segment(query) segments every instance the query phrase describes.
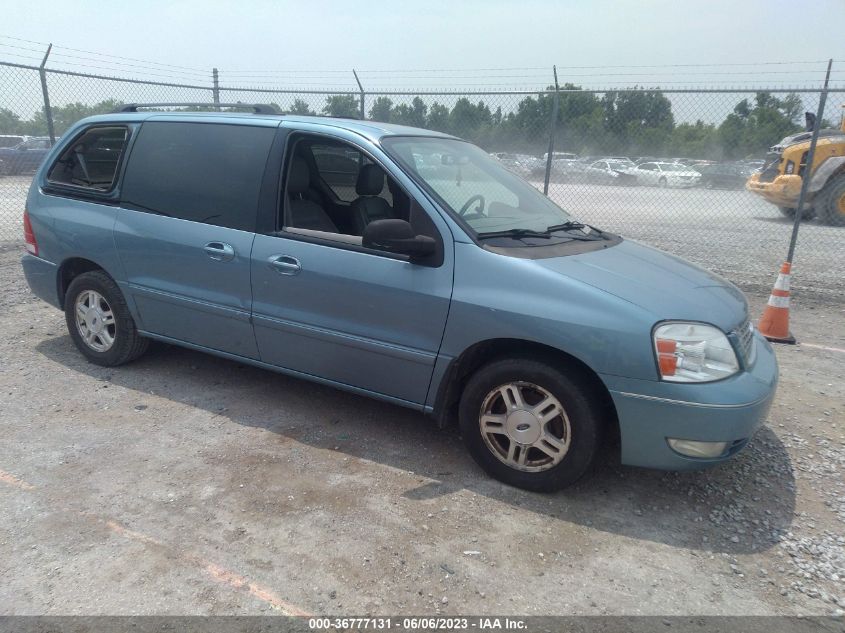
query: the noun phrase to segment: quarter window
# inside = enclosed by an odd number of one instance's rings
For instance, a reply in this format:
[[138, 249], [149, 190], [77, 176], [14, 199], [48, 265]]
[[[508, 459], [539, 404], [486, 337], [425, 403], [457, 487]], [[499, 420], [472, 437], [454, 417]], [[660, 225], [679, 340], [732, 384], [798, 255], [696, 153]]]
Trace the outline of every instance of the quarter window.
[[239, 125], [168, 122], [146, 122], [142, 127], [131, 153], [122, 189], [122, 204], [129, 208], [207, 224], [248, 231], [255, 231], [259, 191], [266, 162], [275, 133], [275, 128]]
[[50, 169], [47, 180], [52, 184], [67, 185], [102, 192], [110, 191], [114, 186], [117, 169], [124, 151], [129, 134], [128, 129], [124, 127], [95, 127], [89, 129], [71, 143], [62, 153]]

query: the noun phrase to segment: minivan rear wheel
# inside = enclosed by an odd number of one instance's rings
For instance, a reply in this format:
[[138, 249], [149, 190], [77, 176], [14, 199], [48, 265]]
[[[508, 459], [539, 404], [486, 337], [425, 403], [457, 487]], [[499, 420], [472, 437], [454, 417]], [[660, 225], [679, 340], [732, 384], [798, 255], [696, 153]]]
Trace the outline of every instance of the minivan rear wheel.
[[570, 485], [583, 476], [594, 460], [600, 441], [601, 419], [599, 413], [601, 409], [591, 389], [572, 373], [539, 361], [523, 358], [510, 358], [493, 362], [483, 367], [472, 376], [464, 389], [459, 408], [459, 420], [464, 441], [471, 455], [488, 474], [510, 485], [534, 491], [550, 492]]
[[119, 287], [108, 275], [101, 271], [92, 271], [78, 275], [70, 284], [65, 296], [65, 313], [68, 330], [76, 346], [89, 361], [102, 366], [117, 366], [135, 359], [145, 352], [148, 346], [148, 340], [140, 336]]

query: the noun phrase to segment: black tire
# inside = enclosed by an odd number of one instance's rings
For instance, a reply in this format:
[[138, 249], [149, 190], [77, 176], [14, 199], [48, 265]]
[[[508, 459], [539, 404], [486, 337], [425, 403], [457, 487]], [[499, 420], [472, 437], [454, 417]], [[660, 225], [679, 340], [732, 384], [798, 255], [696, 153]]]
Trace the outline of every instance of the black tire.
[[[600, 444], [603, 425], [601, 413], [603, 408], [593, 389], [576, 372], [564, 370], [539, 361], [525, 358], [508, 358], [485, 365], [470, 378], [463, 392], [459, 407], [459, 421], [464, 443], [475, 461], [491, 476], [509, 485], [538, 492], [552, 492], [573, 484], [585, 474], [592, 464]], [[529, 383], [542, 388], [559, 401], [569, 421], [569, 447], [560, 461], [544, 470], [527, 472], [507, 465], [485, 441], [480, 425], [482, 408], [496, 388], [510, 383]], [[544, 454], [535, 448], [525, 452], [543, 458]], [[561, 419], [550, 420], [547, 424], [562, 424]], [[491, 437], [505, 438], [504, 434]]]
[[[795, 208], [787, 207], [778, 207], [781, 214], [790, 219], [795, 219], [796, 210]], [[806, 220], [814, 218], [816, 214], [815, 209], [811, 208], [805, 208], [801, 216], [803, 220]]]
[[840, 174], [827, 183], [820, 196], [820, 204], [817, 205], [820, 211], [821, 219], [827, 224], [835, 226], [845, 226], [845, 174]]
[[[139, 335], [124, 298], [118, 286], [104, 271], [92, 271], [81, 274], [73, 279], [66, 292], [64, 305], [67, 327], [70, 335], [79, 351], [91, 362], [103, 366], [115, 366], [127, 363], [142, 355], [148, 348], [149, 340]], [[99, 351], [93, 348], [85, 341], [77, 323], [76, 308], [77, 299], [89, 290], [100, 294], [114, 315], [113, 342], [107, 350]]]

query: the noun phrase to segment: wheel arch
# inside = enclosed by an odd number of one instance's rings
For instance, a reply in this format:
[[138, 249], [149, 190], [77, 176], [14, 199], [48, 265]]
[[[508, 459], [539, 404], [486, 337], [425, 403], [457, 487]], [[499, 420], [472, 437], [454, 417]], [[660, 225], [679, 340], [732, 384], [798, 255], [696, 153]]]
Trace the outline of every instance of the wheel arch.
[[836, 177], [845, 173], [845, 156], [832, 156], [823, 161], [813, 172], [808, 189], [809, 192], [814, 194], [823, 190], [826, 185]]
[[57, 293], [60, 306], [64, 306], [67, 290], [73, 280], [81, 274], [94, 271], [101, 271], [113, 278], [103, 266], [87, 258], [79, 257], [71, 257], [64, 260], [60, 265], [57, 272]]
[[609, 391], [598, 374], [583, 361], [561, 349], [533, 341], [511, 338], [496, 338], [477, 342], [467, 348], [451, 362], [439, 384], [433, 414], [440, 428], [455, 424], [457, 420], [457, 407], [465, 384], [477, 369], [495, 360], [522, 356], [543, 361], [557, 368], [573, 370], [597, 398], [604, 410], [602, 416], [607, 422], [611, 437], [618, 437], [619, 428], [615, 406]]

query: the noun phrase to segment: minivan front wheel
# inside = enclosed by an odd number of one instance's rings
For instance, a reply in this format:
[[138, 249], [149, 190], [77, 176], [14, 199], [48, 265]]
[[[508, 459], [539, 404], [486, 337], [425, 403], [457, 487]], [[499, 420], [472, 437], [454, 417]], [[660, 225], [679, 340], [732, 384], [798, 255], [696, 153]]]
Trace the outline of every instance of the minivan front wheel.
[[589, 469], [599, 445], [601, 424], [598, 406], [589, 387], [569, 373], [542, 362], [519, 357], [497, 361], [485, 366], [470, 378], [461, 398], [459, 414], [462, 434], [468, 450], [480, 466], [492, 476], [510, 485], [536, 491], [553, 491], [574, 483]]
[[74, 278], [68, 288], [65, 298], [65, 313], [68, 330], [77, 348], [93, 363], [105, 366], [120, 365], [135, 359], [147, 350], [148, 340], [140, 336], [119, 287], [108, 275], [100, 271], [85, 272]]

